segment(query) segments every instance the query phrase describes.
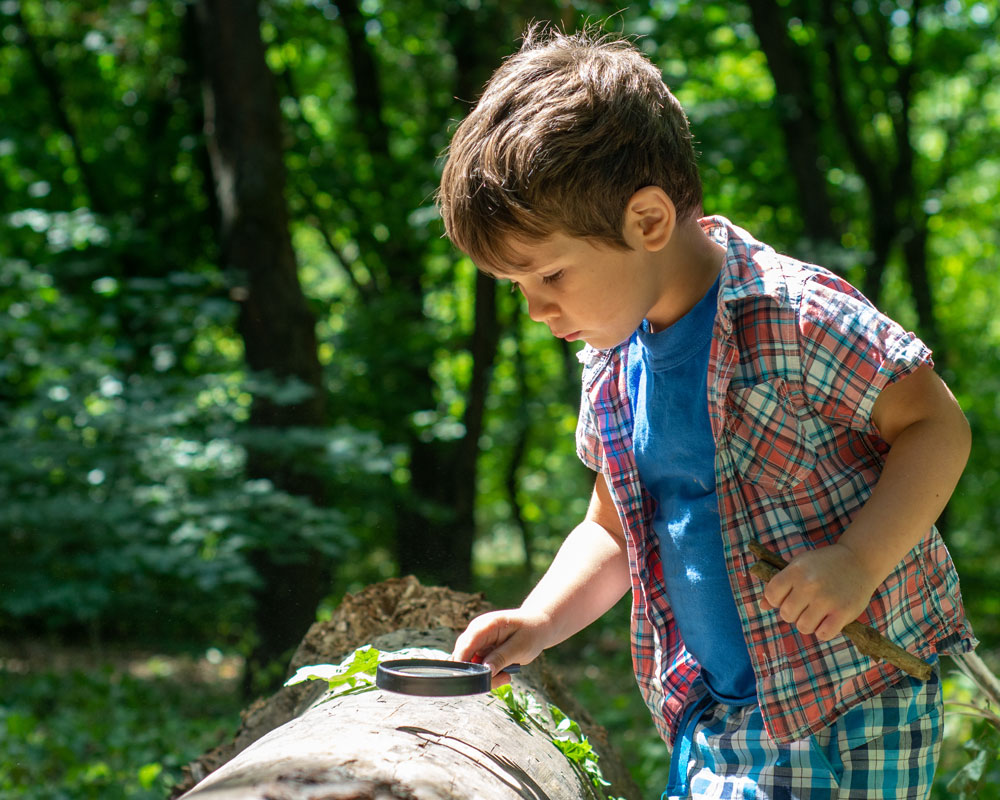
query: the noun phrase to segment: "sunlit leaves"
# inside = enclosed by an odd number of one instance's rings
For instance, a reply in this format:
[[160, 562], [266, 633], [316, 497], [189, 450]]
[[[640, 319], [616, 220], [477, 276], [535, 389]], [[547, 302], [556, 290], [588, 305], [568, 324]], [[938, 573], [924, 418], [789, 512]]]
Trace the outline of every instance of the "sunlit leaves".
[[[66, 454], [34, 452], [43, 488], [71, 486], [80, 497], [112, 496], [133, 463], [123, 456], [90, 458], [112, 449], [142, 457], [138, 472], [173, 487], [166, 496], [183, 505], [185, 493], [236, 476], [235, 461], [204, 461], [220, 441], [233, 459], [242, 450], [232, 431], [248, 415], [252, 389], [240, 366], [243, 353], [228, 285], [216, 268], [198, 86], [182, 4], [171, 2], [112, 3], [95, 12], [88, 4], [24, 1], [17, 7], [62, 91], [62, 120], [7, 3], [0, 8], [1, 55], [0, 86], [19, 114], [5, 116], [0, 131], [0, 208], [5, 260], [0, 266], [0, 376], [11, 387], [4, 418]], [[491, 67], [517, 44], [521, 9], [487, 1], [430, 7], [415, 0], [363, 2], [364, 36], [379, 70], [388, 152], [376, 152], [364, 132], [346, 32], [336, 3], [315, 0], [262, 5], [268, 62], [276, 73], [285, 123], [289, 207], [301, 279], [318, 317], [319, 350], [335, 421], [369, 429], [379, 438], [450, 443], [461, 439], [473, 365], [468, 343], [474, 326], [475, 269], [445, 242], [432, 204], [443, 148], [482, 80], [460, 81], [456, 43], [471, 42]], [[918, 68], [907, 120], [917, 153], [918, 209], [927, 215], [937, 311], [951, 351], [952, 385], [985, 443], [996, 440], [996, 290], [998, 161], [992, 145], [1000, 119], [995, 3], [952, 2], [919, 7], [901, 2], [838, 4], [835, 21], [850, 99], [863, 140], [891, 158], [903, 111], [894, 85], [908, 65]], [[635, 35], [687, 108], [701, 156], [707, 211], [723, 213], [782, 249], [819, 260], [857, 279], [871, 250], [866, 185], [839, 136], [844, 122], [832, 117], [823, 28], [801, 3], [787, 3], [787, 33], [815, 67], [811, 88], [825, 123], [819, 172], [833, 201], [841, 248], [808, 250], [779, 122], [796, 110], [780, 104], [745, 3], [665, 0], [623, 10], [608, 26]], [[592, 480], [572, 452], [579, 368], [571, 354], [519, 311], [516, 297], [497, 300], [502, 327], [482, 435], [477, 509], [483, 562], [501, 553], [515, 561], [524, 540], [539, 546], [538, 567], [581, 511]], [[989, 497], [999, 481], [984, 443], [953, 506], [955, 539], [988, 574]], [[885, 304], [907, 324], [913, 323], [911, 289], [896, 257], [885, 280]], [[405, 450], [395, 448], [376, 472], [406, 489], [409, 475]], [[582, 2], [549, 9], [570, 24], [608, 10]], [[165, 426], [155, 448], [136, 432], [143, 417]], [[462, 39], [452, 26], [460, 13], [475, 27]], [[107, 377], [125, 387], [117, 396], [100, 392]], [[234, 496], [221, 491], [219, 501], [238, 519]], [[272, 396], [287, 401], [297, 388], [275, 386]], [[220, 538], [205, 526], [203, 554]], [[138, 438], [114, 439], [113, 424]], [[148, 452], [163, 454], [154, 471]]]

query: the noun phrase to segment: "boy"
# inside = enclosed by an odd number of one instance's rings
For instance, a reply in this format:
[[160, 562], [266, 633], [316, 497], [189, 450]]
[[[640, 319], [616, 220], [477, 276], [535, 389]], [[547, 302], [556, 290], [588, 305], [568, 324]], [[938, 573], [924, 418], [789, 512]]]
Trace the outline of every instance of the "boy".
[[[586, 341], [577, 445], [580, 458], [598, 474], [586, 519], [568, 535], [547, 572], [519, 609], [490, 613], [474, 620], [456, 642], [455, 658], [484, 660], [497, 672], [510, 663], [527, 662], [598, 618], [631, 588], [633, 665], [639, 686], [661, 735], [673, 749], [666, 797], [926, 797], [940, 745], [941, 703], [937, 673], [926, 684], [860, 654], [839, 631], [857, 617], [923, 659], [974, 648], [951, 559], [933, 524], [954, 488], [969, 454], [969, 426], [920, 341], [875, 310], [854, 288], [828, 271], [777, 254], [722, 217], [701, 217], [701, 189], [686, 116], [652, 65], [629, 42], [533, 28], [519, 52], [503, 63], [453, 138], [438, 197], [448, 236], [486, 272], [514, 282], [527, 301], [530, 316], [563, 339]], [[790, 564], [765, 586], [748, 574], [752, 538], [781, 554]]]

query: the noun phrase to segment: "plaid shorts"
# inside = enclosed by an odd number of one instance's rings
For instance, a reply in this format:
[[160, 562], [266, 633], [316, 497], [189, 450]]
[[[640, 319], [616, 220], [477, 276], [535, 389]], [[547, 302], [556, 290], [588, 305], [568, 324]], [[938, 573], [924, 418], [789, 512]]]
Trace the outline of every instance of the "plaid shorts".
[[876, 797], [924, 800], [929, 794], [940, 751], [943, 711], [938, 668], [927, 683], [912, 678], [904, 680], [875, 697], [852, 708], [828, 728], [802, 740], [783, 745], [775, 744], [765, 732], [759, 706], [732, 707], [716, 702], [699, 681], [687, 699], [674, 747], [668, 784], [660, 800], [691, 798], [746, 800], [850, 800]]

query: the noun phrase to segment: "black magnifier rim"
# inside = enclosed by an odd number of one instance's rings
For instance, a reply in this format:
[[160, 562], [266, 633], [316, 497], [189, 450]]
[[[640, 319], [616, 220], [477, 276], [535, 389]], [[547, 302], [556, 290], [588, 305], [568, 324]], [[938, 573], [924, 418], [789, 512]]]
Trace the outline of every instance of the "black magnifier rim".
[[[385, 690], [409, 695], [439, 697], [468, 695], [488, 692], [491, 688], [492, 670], [484, 664], [436, 659], [396, 659], [379, 663], [376, 673], [376, 685]], [[424, 675], [408, 673], [407, 669], [416, 667], [429, 668], [448, 671], [446, 675]]]

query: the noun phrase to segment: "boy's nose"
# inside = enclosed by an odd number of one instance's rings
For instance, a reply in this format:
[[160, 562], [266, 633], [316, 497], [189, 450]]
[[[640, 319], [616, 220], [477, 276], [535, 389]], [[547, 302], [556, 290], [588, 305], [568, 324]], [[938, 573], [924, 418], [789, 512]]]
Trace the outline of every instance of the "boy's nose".
[[534, 321], [539, 322], [546, 322], [554, 317], [558, 310], [556, 304], [544, 298], [527, 296], [529, 317]]

